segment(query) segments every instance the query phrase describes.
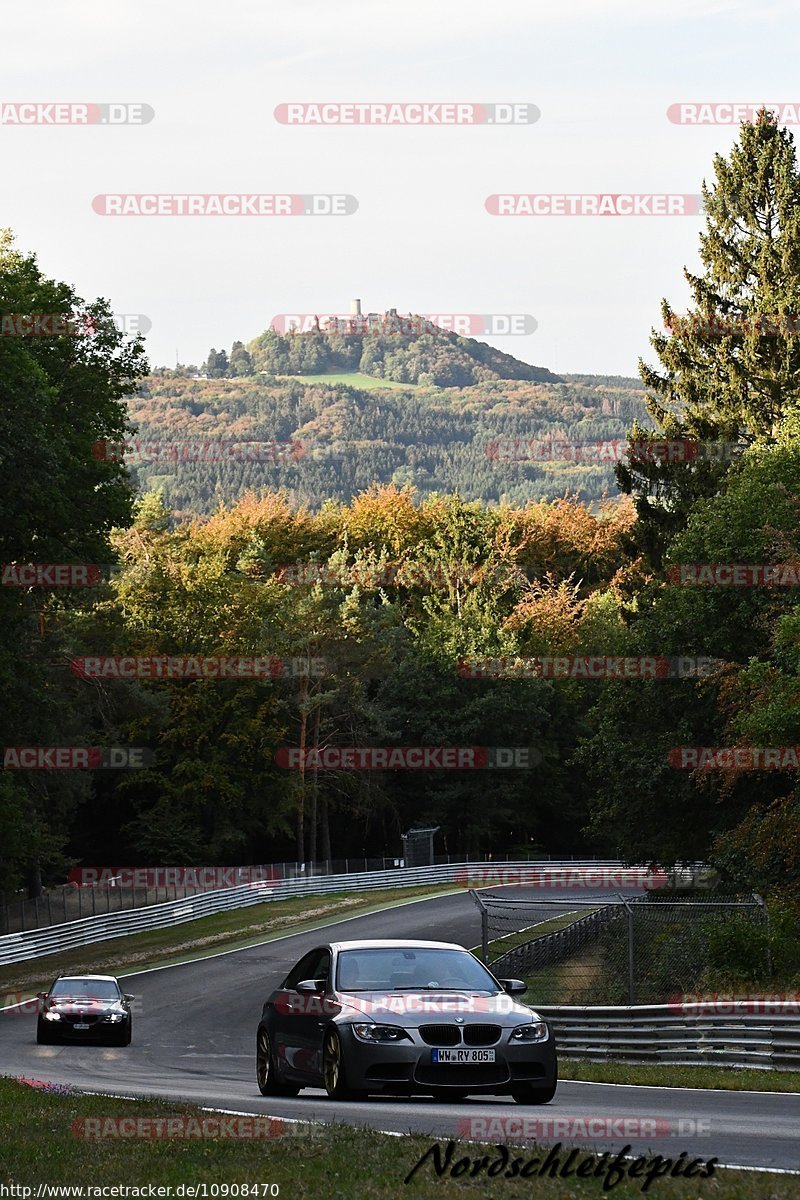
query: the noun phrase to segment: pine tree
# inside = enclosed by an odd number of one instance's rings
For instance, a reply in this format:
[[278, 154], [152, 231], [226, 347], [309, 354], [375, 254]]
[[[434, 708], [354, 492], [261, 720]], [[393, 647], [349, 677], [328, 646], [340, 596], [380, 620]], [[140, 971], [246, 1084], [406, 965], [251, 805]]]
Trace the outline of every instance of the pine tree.
[[768, 110], [761, 110], [754, 123], [745, 123], [728, 159], [718, 154], [714, 160], [715, 183], [701, 188], [706, 212], [706, 229], [700, 238], [700, 255], [705, 271], [699, 275], [684, 271], [694, 302], [687, 315], [677, 315], [666, 300], [661, 301], [666, 334], [654, 330], [650, 341], [661, 363], [661, 371], [639, 361], [641, 379], [654, 394], [646, 406], [657, 427], [651, 431], [635, 423], [629, 436], [634, 443], [663, 437], [672, 442], [699, 441], [699, 455], [686, 461], [665, 461], [658, 449], [632, 447], [629, 461], [616, 467], [620, 490], [633, 496], [638, 514], [637, 546], [658, 569], [670, 539], [683, 527], [688, 512], [699, 499], [716, 493], [737, 457], [736, 446], [744, 447], [757, 437], [772, 438], [784, 412], [800, 400], [800, 180], [792, 134], [780, 128]]

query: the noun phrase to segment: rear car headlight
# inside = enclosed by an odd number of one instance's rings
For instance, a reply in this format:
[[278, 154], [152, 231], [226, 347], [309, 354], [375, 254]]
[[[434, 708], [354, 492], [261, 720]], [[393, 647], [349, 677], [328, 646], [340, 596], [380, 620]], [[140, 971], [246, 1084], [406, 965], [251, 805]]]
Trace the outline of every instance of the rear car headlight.
[[525, 1042], [539, 1042], [547, 1039], [548, 1035], [548, 1028], [545, 1022], [541, 1021], [518, 1026], [514, 1029], [511, 1034], [510, 1040]]
[[408, 1033], [401, 1027], [368, 1023], [356, 1023], [351, 1026], [357, 1039], [367, 1042], [392, 1043], [410, 1039]]
[[51, 1010], [47, 1010], [44, 1014], [44, 1019], [51, 1021], [57, 1021], [61, 1019], [60, 1014], [56, 1011]]

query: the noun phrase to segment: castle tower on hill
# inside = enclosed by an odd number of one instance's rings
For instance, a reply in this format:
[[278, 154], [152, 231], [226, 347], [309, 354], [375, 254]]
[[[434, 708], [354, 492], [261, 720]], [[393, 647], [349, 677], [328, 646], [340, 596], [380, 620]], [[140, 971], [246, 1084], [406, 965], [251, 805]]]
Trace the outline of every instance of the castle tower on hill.
[[361, 316], [361, 299], [352, 299], [350, 305], [350, 316]]

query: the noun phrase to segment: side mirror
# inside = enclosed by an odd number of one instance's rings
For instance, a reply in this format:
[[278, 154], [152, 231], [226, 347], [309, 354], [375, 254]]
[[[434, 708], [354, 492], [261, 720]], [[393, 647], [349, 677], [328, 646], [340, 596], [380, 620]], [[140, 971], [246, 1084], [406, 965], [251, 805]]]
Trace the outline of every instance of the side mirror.
[[38, 992], [36, 995], [38, 1000], [43, 1001], [47, 999], [48, 993], [46, 992]]
[[528, 989], [527, 984], [523, 981], [518, 979], [501, 979], [500, 982], [505, 992], [510, 995], [523, 995]]
[[313, 994], [325, 991], [325, 980], [316, 980], [310, 979], [299, 982], [296, 986], [294, 990], [299, 993], [309, 993]]
[[136, 999], [135, 995], [128, 994], [124, 994], [123, 999], [127, 1002], [132, 1002]]

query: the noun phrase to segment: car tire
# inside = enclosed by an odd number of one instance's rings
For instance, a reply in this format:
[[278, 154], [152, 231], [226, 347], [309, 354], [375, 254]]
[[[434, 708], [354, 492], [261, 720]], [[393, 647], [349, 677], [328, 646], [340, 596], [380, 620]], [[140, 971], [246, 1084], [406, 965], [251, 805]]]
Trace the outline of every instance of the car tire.
[[550, 1086], [540, 1087], [530, 1084], [518, 1085], [512, 1089], [512, 1097], [516, 1103], [528, 1105], [539, 1105], [549, 1103], [554, 1098], [557, 1088], [557, 1079]]
[[112, 1043], [113, 1045], [122, 1046], [130, 1045], [132, 1038], [132, 1021], [128, 1020], [114, 1037]]
[[56, 1039], [52, 1030], [40, 1016], [37, 1020], [37, 1044], [44, 1045], [51, 1045], [56, 1044]]
[[264, 1026], [260, 1026], [257, 1034], [256, 1057], [256, 1077], [260, 1093], [264, 1096], [297, 1096], [301, 1086], [285, 1082], [280, 1078], [275, 1065], [271, 1039], [268, 1031]]
[[329, 1099], [338, 1101], [364, 1099], [367, 1095], [367, 1091], [350, 1088], [347, 1083], [346, 1069], [341, 1041], [338, 1031], [334, 1028], [330, 1028], [325, 1035], [323, 1051], [323, 1071], [324, 1085]]

